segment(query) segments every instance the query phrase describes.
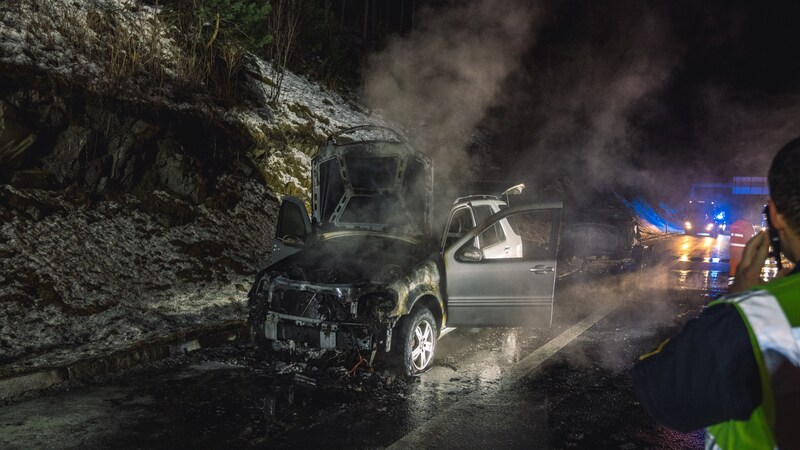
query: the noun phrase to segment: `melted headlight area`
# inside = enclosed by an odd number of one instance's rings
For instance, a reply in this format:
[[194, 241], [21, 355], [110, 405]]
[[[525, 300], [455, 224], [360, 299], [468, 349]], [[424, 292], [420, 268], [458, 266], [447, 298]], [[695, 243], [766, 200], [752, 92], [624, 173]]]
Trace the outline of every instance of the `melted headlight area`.
[[304, 282], [296, 282], [279, 279], [274, 280], [270, 287], [267, 300], [270, 311], [295, 316], [326, 321], [346, 322], [357, 318], [358, 310], [358, 304], [356, 300], [356, 293], [353, 288], [344, 286], [323, 286], [311, 285]]
[[266, 290], [266, 302], [270, 311], [283, 314], [326, 321], [345, 322], [384, 322], [388, 320], [388, 313], [394, 309], [397, 299], [397, 293], [368, 284], [360, 286], [333, 284], [320, 284], [297, 281], [278, 276], [272, 279]]
[[320, 284], [294, 280], [278, 275], [265, 278], [260, 290], [251, 297], [251, 321], [255, 333], [268, 340], [279, 341], [290, 341], [295, 345], [334, 349], [346, 349], [373, 350], [379, 347], [388, 347], [392, 327], [397, 319], [389, 317], [389, 313], [394, 310], [397, 297], [393, 292], [368, 284], [358, 286], [335, 284]]
[[397, 293], [390, 290], [384, 290], [376, 292], [370, 292], [365, 294], [359, 298], [359, 315], [364, 321], [374, 323], [386, 323], [393, 322], [396, 318], [390, 317], [390, 313], [393, 311], [398, 300]]

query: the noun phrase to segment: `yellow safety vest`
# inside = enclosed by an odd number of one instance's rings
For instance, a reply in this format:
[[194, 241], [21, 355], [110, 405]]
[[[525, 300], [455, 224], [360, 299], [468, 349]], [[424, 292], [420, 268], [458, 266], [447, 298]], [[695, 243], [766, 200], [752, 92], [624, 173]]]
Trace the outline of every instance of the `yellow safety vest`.
[[770, 450], [777, 448], [774, 435], [775, 413], [774, 400], [771, 381], [771, 375], [784, 360], [800, 368], [800, 275], [793, 275], [772, 282], [756, 290], [737, 296], [720, 300], [714, 303], [725, 302], [734, 305], [742, 316], [749, 331], [751, 342], [761, 377], [762, 403], [753, 412], [748, 420], [739, 421], [732, 420], [708, 427], [706, 435], [706, 450], [714, 450], [763, 449]]

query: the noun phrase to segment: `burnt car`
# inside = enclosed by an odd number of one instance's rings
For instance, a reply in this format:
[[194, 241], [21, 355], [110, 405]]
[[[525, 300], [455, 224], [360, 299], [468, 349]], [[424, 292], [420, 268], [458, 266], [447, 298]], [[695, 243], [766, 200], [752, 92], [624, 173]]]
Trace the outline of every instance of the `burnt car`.
[[[450, 243], [442, 243], [433, 238], [433, 167], [430, 159], [419, 152], [400, 133], [384, 127], [366, 126], [346, 130], [331, 136], [322, 150], [312, 161], [312, 182], [311, 217], [300, 199], [286, 197], [281, 205], [270, 265], [258, 274], [249, 295], [249, 322], [255, 344], [268, 347], [279, 341], [294, 347], [356, 350], [372, 357], [379, 353], [408, 375], [420, 374], [431, 366], [438, 336], [445, 327], [468, 326], [549, 326], [552, 321], [554, 288], [561, 208], [560, 202], [508, 208], [493, 214]], [[505, 256], [484, 254], [500, 221], [513, 224], [521, 249]]]

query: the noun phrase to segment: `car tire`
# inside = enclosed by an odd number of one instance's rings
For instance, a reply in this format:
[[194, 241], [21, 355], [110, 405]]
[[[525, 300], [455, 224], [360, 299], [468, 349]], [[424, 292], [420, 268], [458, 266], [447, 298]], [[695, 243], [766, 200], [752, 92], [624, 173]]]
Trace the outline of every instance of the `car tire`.
[[398, 324], [393, 342], [393, 353], [404, 375], [409, 376], [416, 376], [426, 371], [432, 366], [438, 334], [436, 322], [433, 315], [426, 307], [419, 305], [413, 309], [411, 313], [401, 319]]

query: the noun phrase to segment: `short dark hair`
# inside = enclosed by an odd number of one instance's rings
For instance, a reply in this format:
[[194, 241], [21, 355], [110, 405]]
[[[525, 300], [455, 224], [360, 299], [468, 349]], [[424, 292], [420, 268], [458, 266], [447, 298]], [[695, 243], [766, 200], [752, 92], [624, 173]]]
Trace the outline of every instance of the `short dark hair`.
[[786, 219], [790, 228], [796, 233], [800, 233], [800, 136], [786, 144], [774, 157], [768, 175], [770, 194], [776, 208]]

